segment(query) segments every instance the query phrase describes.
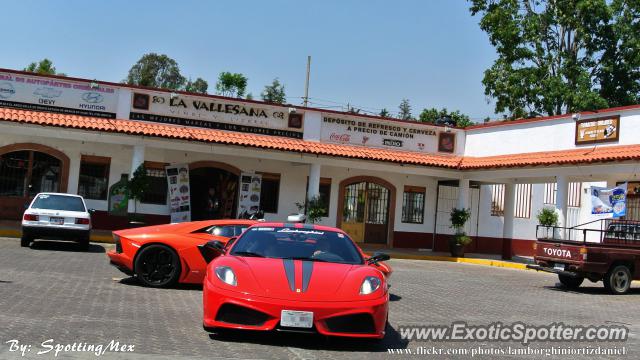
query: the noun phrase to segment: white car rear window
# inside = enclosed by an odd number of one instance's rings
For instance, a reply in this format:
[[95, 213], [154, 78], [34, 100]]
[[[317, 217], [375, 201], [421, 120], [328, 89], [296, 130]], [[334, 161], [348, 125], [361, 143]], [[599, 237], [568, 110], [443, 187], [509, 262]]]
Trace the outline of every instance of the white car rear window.
[[68, 211], [85, 212], [86, 210], [83, 202], [81, 198], [73, 196], [69, 196], [48, 194], [41, 194], [36, 198], [31, 207], [31, 208], [36, 209], [42, 209], [55, 210]]

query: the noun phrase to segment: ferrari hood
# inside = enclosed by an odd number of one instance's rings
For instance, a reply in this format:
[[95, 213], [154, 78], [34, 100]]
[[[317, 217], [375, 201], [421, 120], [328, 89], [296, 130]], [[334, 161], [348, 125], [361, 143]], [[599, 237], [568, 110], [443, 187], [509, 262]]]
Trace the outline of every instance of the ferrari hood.
[[[382, 274], [367, 266], [297, 260], [247, 257], [227, 257], [224, 259], [220, 258], [220, 265], [229, 266], [237, 273], [238, 285], [243, 291], [256, 292], [256, 295], [280, 299], [307, 301], [341, 301], [358, 299], [359, 288], [366, 276]], [[246, 287], [241, 284], [245, 283]]]

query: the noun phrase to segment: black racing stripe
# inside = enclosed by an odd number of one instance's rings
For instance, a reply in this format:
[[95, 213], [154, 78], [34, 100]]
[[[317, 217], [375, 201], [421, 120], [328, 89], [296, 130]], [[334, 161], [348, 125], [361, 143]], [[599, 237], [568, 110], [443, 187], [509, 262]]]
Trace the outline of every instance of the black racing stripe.
[[306, 292], [309, 285], [309, 284], [313, 270], [313, 263], [315, 262], [309, 261], [303, 261], [302, 264], [302, 277], [303, 275], [302, 284], [302, 292]]
[[285, 271], [290, 288], [291, 291], [295, 291], [295, 265], [293, 260], [291, 259], [283, 259], [283, 263], [284, 265]]

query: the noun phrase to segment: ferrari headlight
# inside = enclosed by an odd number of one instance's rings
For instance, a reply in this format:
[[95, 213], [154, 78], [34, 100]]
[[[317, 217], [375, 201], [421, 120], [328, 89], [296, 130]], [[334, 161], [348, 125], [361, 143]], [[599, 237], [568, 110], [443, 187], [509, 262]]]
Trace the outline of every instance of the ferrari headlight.
[[379, 288], [381, 284], [381, 280], [379, 278], [371, 276], [367, 276], [364, 280], [361, 286], [360, 291], [360, 295], [366, 295], [370, 294], [374, 292]]
[[226, 266], [219, 266], [215, 268], [215, 270], [216, 276], [222, 281], [232, 286], [237, 286], [237, 282], [235, 274], [231, 268]]

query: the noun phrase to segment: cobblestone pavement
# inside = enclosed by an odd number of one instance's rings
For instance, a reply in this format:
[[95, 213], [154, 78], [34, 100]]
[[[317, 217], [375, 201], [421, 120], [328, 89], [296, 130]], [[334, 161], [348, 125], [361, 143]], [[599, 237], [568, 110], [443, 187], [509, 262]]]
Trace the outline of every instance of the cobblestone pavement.
[[[112, 340], [135, 346], [133, 353], [120, 354], [108, 353], [101, 358], [177, 359], [182, 358], [284, 359], [389, 358], [388, 348], [414, 352], [431, 348], [453, 351], [460, 349], [522, 348], [520, 343], [403, 341], [397, 330], [402, 325], [448, 325], [455, 321], [464, 321], [477, 325], [486, 325], [498, 321], [505, 323], [521, 322], [538, 325], [560, 322], [578, 325], [601, 325], [617, 322], [627, 324], [631, 330], [629, 341], [622, 343], [534, 343], [532, 347], [570, 346], [575, 348], [583, 346], [625, 346], [630, 358], [638, 358], [640, 322], [640, 289], [635, 287], [630, 295], [614, 296], [606, 294], [601, 285], [588, 283], [579, 291], [567, 291], [556, 285], [556, 278], [548, 274], [454, 263], [402, 260], [391, 260], [395, 272], [392, 279], [389, 332], [381, 343], [287, 334], [240, 333], [216, 337], [203, 331], [201, 325], [201, 288], [183, 285], [173, 289], [152, 289], [139, 286], [134, 279], [128, 278], [107, 263], [104, 245], [92, 244], [89, 252], [77, 252], [74, 244], [58, 242], [37, 242], [30, 248], [20, 248], [18, 239], [0, 239], [0, 359], [21, 359], [20, 351], [11, 351], [11, 339], [27, 347], [26, 358], [52, 358], [54, 351], [36, 356], [37, 351], [47, 351], [46, 345], [82, 343], [93, 344], [107, 344]], [[96, 358], [90, 353], [61, 353], [58, 358]], [[424, 356], [434, 358], [445, 358], [450, 356]], [[526, 358], [542, 358], [535, 355]]]

